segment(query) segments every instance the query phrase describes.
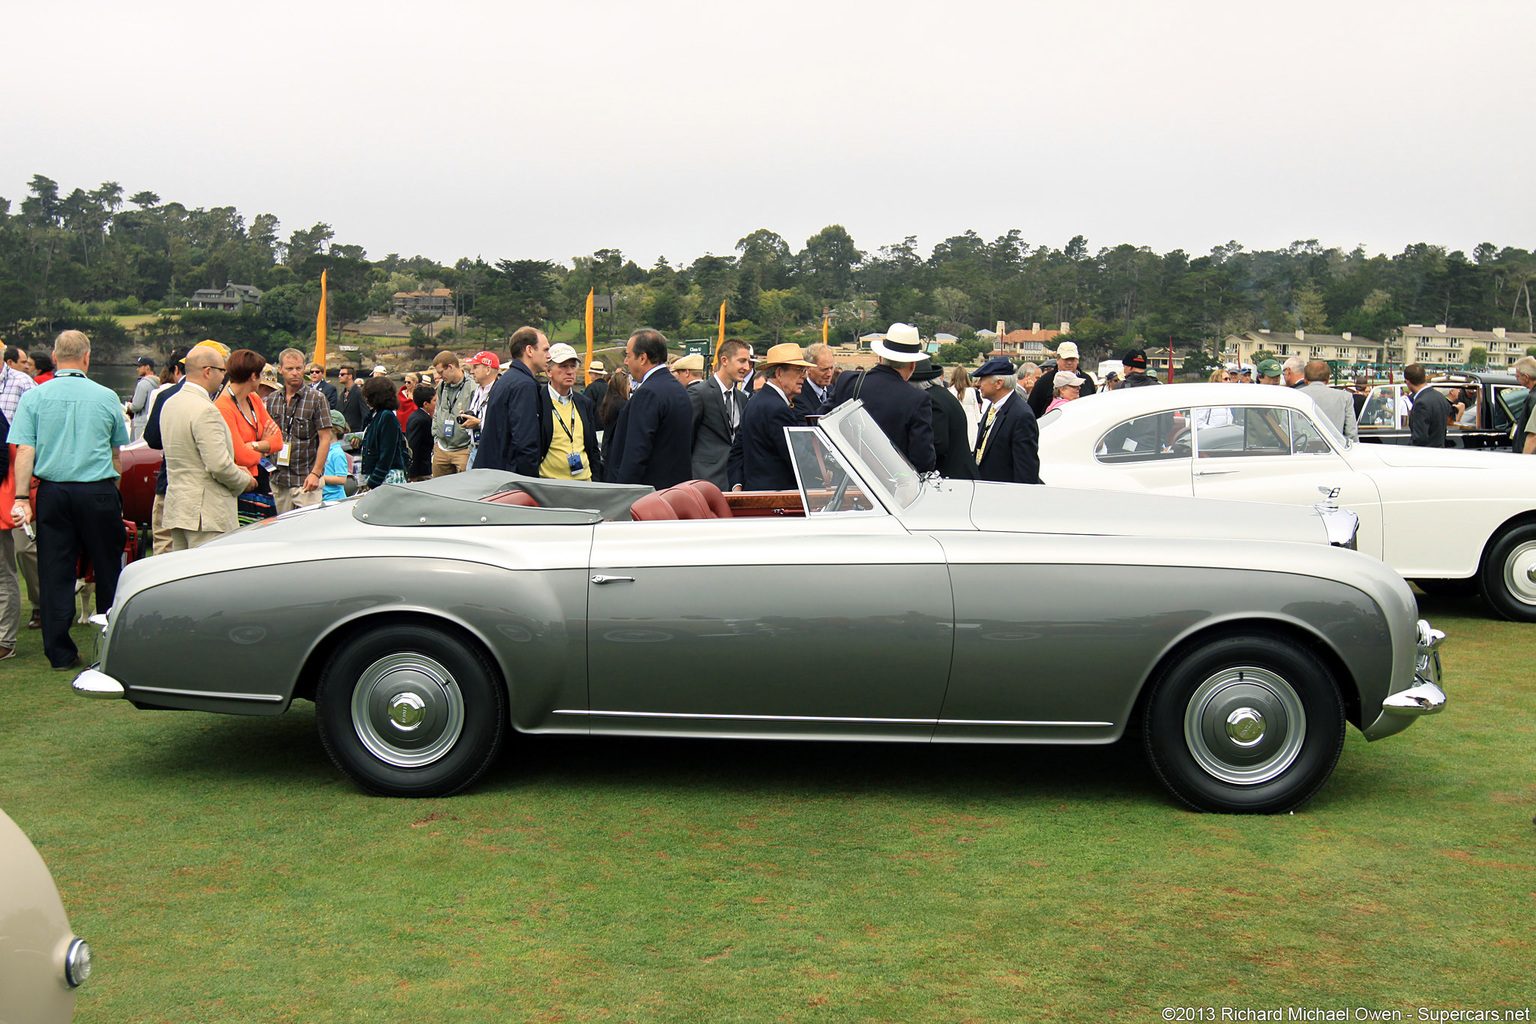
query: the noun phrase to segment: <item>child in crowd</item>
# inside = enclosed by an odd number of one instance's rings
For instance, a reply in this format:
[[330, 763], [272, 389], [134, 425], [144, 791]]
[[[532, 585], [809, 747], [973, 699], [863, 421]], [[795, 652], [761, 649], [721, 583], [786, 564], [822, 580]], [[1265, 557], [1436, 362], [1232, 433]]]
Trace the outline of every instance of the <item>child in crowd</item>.
[[345, 484], [348, 474], [348, 459], [342, 438], [347, 433], [347, 425], [344, 415], [338, 410], [330, 410], [331, 423], [336, 440], [330, 444], [324, 467], [323, 484], [321, 497], [323, 502], [340, 500], [346, 497]]

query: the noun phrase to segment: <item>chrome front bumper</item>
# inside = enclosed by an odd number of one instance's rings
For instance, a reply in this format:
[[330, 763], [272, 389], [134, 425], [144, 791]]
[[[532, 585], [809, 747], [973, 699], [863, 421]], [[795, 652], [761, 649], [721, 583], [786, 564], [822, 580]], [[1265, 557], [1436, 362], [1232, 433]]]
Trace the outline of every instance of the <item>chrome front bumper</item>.
[[120, 682], [93, 667], [82, 671], [71, 682], [71, 689], [79, 695], [99, 699], [125, 698], [125, 688]]
[[1443, 709], [1447, 699], [1441, 687], [1441, 665], [1439, 648], [1445, 638], [1444, 633], [1431, 627], [1427, 621], [1420, 619], [1417, 624], [1418, 636], [1414, 686], [1389, 696], [1383, 702], [1383, 713], [1401, 716], [1420, 716], [1439, 713]]

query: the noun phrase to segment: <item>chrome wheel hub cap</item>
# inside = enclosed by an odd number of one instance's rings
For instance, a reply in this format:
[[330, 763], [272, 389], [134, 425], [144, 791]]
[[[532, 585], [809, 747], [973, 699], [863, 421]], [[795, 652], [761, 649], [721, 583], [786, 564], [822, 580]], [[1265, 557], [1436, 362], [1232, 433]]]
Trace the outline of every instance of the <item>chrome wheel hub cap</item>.
[[1503, 578], [1506, 591], [1516, 600], [1526, 604], [1536, 605], [1536, 542], [1529, 542], [1515, 547], [1506, 558], [1503, 569]]
[[351, 715], [356, 734], [366, 749], [381, 761], [400, 768], [424, 767], [438, 760], [454, 747], [464, 727], [464, 701], [456, 681], [444, 666], [425, 654], [409, 652], [391, 655], [374, 662], [361, 674], [352, 696]]
[[1257, 785], [1271, 780], [1283, 773], [1299, 755], [1306, 732], [1305, 712], [1294, 689], [1284, 678], [1269, 670], [1255, 667], [1232, 667], [1216, 673], [1198, 686], [1185, 711], [1184, 732], [1187, 747], [1201, 768], [1215, 778], [1237, 785]]

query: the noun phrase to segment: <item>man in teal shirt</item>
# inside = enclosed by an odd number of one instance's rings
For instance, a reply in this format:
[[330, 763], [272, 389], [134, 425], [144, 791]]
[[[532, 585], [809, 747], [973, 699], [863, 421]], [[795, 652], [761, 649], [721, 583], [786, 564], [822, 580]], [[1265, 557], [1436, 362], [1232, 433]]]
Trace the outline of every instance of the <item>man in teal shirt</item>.
[[[68, 632], [74, 617], [74, 590], [79, 556], [83, 550], [95, 570], [97, 611], [103, 613], [113, 605], [126, 537], [117, 482], [122, 469], [119, 448], [129, 440], [121, 404], [113, 391], [87, 379], [91, 342], [81, 331], [63, 331], [54, 342], [55, 378], [26, 392], [18, 404], [9, 439], [16, 446], [17, 501], [12, 513], [16, 523], [36, 522], [44, 652], [54, 670], [77, 668], [83, 662]], [[29, 506], [27, 483], [35, 475], [39, 480], [35, 510]]]

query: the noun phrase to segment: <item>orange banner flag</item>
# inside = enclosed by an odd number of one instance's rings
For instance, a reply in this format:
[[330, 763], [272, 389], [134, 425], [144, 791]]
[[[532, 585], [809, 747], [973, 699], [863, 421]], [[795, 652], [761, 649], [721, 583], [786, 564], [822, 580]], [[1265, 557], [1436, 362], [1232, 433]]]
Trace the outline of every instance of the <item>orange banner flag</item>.
[[824, 316], [823, 321], [822, 344], [828, 344], [829, 326], [829, 316]]
[[585, 332], [586, 348], [584, 368], [584, 385], [590, 385], [592, 377], [591, 368], [593, 360], [594, 338], [594, 302], [595, 288], [591, 288], [586, 302], [585, 311]]
[[327, 276], [326, 271], [322, 271], [321, 284], [321, 295], [317, 318], [315, 351], [312, 362], [324, 367], [326, 359], [327, 327]]
[[718, 320], [719, 325], [718, 330], [717, 346], [715, 351], [717, 364], [720, 349], [725, 339], [726, 311], [727, 303], [724, 299], [720, 306]]

